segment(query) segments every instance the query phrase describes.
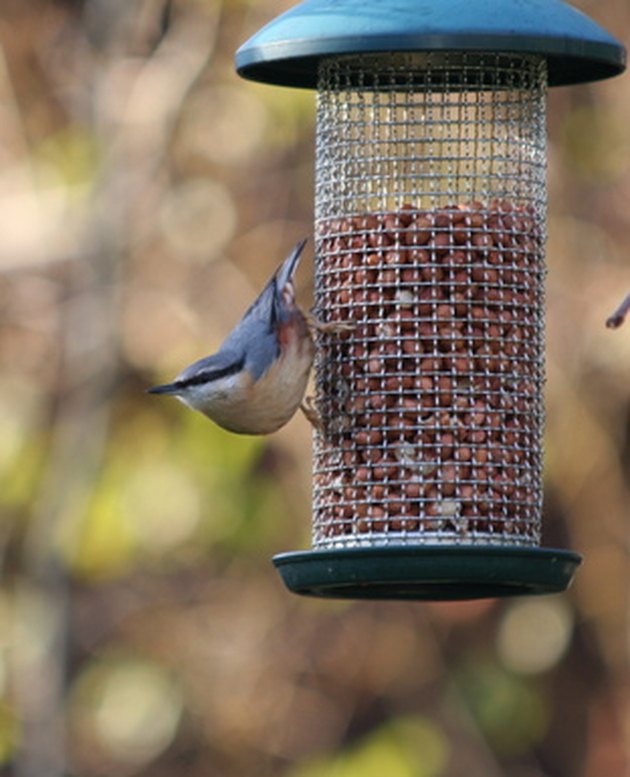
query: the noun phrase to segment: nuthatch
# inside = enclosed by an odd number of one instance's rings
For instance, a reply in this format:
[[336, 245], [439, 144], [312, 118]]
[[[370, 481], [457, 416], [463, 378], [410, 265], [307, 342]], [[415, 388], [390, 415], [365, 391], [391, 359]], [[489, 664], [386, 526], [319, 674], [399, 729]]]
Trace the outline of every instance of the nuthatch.
[[191, 408], [200, 411], [224, 429], [241, 434], [266, 434], [276, 431], [291, 419], [302, 401], [314, 357], [314, 344], [304, 315], [296, 303], [293, 277], [306, 239], [295, 247], [221, 346], [217, 353], [197, 361], [179, 373], [173, 382], [148, 389], [150, 393], [172, 395]]

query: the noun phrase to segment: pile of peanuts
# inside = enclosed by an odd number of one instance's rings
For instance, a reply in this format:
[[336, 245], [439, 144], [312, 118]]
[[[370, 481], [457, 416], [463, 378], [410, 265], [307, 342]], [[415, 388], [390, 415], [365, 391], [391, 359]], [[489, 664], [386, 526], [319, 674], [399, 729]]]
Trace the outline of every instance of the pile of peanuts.
[[519, 544], [536, 543], [540, 520], [543, 351], [543, 238], [532, 209], [499, 199], [488, 203], [472, 202], [425, 211], [406, 204], [397, 211], [323, 220], [318, 223], [318, 266], [316, 282], [316, 314], [327, 323], [344, 325], [337, 334], [320, 334], [316, 364], [316, 401], [322, 428], [316, 436], [314, 470], [314, 545], [369, 541], [372, 535], [415, 539], [504, 540]]

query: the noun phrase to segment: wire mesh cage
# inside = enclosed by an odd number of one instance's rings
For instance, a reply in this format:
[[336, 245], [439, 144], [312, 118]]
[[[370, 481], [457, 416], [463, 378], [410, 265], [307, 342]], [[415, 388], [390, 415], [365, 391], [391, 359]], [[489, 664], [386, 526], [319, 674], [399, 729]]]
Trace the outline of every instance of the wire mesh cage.
[[313, 546], [326, 547], [395, 543], [436, 543], [537, 545], [540, 538], [544, 360], [544, 252], [546, 201], [545, 61], [539, 57], [496, 54], [393, 54], [328, 57], [319, 64], [316, 158], [316, 315], [326, 323], [350, 325], [347, 337], [319, 336], [316, 367], [316, 402], [323, 425], [315, 440]]

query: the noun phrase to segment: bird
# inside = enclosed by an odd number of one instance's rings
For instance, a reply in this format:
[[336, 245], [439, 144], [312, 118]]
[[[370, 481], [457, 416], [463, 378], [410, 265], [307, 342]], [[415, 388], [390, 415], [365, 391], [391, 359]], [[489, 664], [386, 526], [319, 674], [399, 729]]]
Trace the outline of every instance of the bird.
[[195, 362], [181, 371], [172, 382], [148, 388], [148, 393], [173, 396], [192, 409], [200, 412], [224, 429], [237, 434], [264, 435], [277, 431], [289, 421], [302, 404], [314, 358], [315, 347], [307, 319], [295, 300], [294, 275], [307, 239], [297, 244], [273, 275], [259, 295], [224, 341], [217, 352]]

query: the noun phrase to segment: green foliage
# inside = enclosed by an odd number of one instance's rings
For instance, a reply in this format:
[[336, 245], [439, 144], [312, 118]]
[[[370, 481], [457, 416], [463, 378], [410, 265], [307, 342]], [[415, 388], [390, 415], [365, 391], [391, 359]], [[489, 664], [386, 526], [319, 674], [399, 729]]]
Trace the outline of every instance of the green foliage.
[[384, 777], [438, 777], [445, 773], [449, 749], [445, 734], [427, 717], [416, 716], [399, 718], [377, 729], [340, 753], [328, 758], [322, 758], [290, 771], [287, 777]]
[[269, 442], [262, 438], [231, 435], [198, 415], [177, 406], [172, 413], [177, 423], [167, 426], [167, 418], [150, 409], [141, 411], [112, 437], [104, 463], [85, 510], [80, 502], [77, 512], [66, 516], [60, 536], [60, 548], [71, 569], [82, 578], [100, 579], [115, 577], [128, 572], [139, 562], [166, 571], [201, 559], [210, 552], [260, 555], [272, 546], [273, 538], [282, 527], [283, 504], [276, 485], [259, 466]]
[[495, 752], [508, 756], [522, 755], [528, 752], [542, 740], [548, 728], [550, 719], [549, 703], [539, 683], [511, 674], [481, 655], [466, 660], [458, 673], [459, 684], [475, 721]]
[[74, 187], [92, 183], [98, 171], [100, 164], [99, 148], [97, 140], [88, 128], [76, 125], [69, 126], [46, 138], [34, 152], [33, 157], [43, 173], [56, 175], [70, 190]]
[[5, 379], [0, 384], [0, 424], [2, 431], [0, 438], [0, 506], [18, 512], [30, 507], [39, 482], [46, 467], [48, 451], [48, 434], [41, 428], [43, 396], [32, 383], [28, 381]]
[[8, 700], [0, 701], [0, 764], [5, 764], [11, 760], [20, 741], [20, 730], [19, 721], [16, 717], [15, 710]]

